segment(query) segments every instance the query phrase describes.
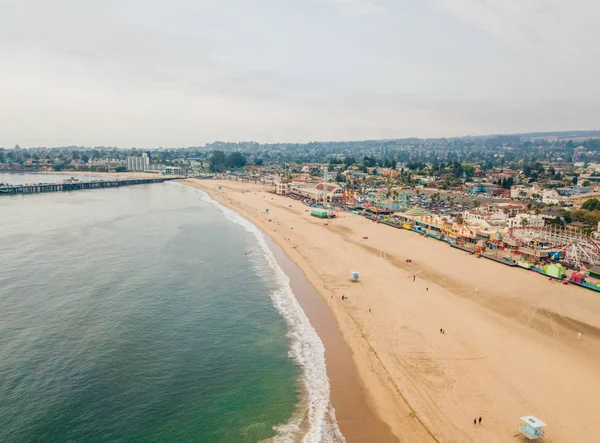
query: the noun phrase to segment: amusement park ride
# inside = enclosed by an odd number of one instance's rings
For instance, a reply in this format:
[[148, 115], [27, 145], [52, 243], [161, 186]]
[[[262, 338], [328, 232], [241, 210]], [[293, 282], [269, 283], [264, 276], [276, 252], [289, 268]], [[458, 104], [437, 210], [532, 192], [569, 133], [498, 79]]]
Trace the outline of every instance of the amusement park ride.
[[551, 257], [560, 259], [576, 267], [580, 267], [584, 265], [593, 266], [600, 264], [600, 249], [596, 243], [589, 237], [580, 233], [548, 227], [526, 227], [513, 227], [508, 230], [508, 236], [516, 241], [521, 245], [535, 250], [547, 252]]
[[407, 210], [411, 207], [408, 193], [403, 193], [389, 192], [384, 189], [374, 192], [367, 193], [363, 198], [358, 197], [355, 191], [351, 189], [345, 189], [343, 196], [343, 202], [352, 205], [358, 205], [373, 209], [375, 208], [393, 211]]
[[[505, 236], [512, 239], [520, 246], [538, 252], [542, 252], [551, 258], [562, 262], [575, 268], [588, 267], [600, 265], [600, 248], [596, 242], [582, 233], [549, 227], [523, 226], [510, 228]], [[343, 195], [343, 202], [348, 205], [360, 206], [374, 210], [401, 211], [414, 211], [411, 206], [409, 194], [395, 192], [385, 189], [375, 192], [368, 192], [361, 199], [353, 189], [345, 189]], [[439, 229], [447, 236], [453, 238], [458, 236], [471, 237], [475, 236], [463, 221], [457, 228], [455, 223], [443, 222]], [[415, 218], [422, 218], [415, 214]]]

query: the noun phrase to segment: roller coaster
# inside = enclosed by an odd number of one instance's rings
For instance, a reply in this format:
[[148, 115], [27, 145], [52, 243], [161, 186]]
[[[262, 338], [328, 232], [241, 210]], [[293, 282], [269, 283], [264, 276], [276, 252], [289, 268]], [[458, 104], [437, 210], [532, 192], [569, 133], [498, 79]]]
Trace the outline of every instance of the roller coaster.
[[509, 229], [507, 235], [521, 245], [533, 249], [548, 252], [552, 257], [559, 258], [575, 267], [600, 265], [600, 248], [596, 242], [588, 236], [581, 233], [548, 227], [533, 227], [525, 226], [523, 227], [514, 227]]

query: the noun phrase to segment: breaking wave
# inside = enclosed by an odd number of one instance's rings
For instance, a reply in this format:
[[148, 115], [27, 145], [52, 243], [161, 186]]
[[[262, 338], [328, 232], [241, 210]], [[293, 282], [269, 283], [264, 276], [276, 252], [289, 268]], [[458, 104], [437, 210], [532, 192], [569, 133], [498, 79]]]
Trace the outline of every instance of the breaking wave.
[[264, 235], [256, 226], [233, 210], [226, 207], [214, 200], [204, 191], [195, 189], [201, 196], [201, 200], [215, 206], [231, 221], [243, 227], [255, 236], [264, 254], [266, 260], [276, 279], [276, 288], [270, 294], [273, 304], [287, 323], [290, 346], [289, 354], [301, 368], [301, 381], [305, 394], [299, 403], [293, 416], [284, 424], [275, 427], [277, 435], [269, 441], [277, 442], [332, 443], [345, 442], [336, 421], [334, 409], [330, 401], [330, 384], [327, 376], [323, 343], [298, 302], [290, 286], [290, 280], [278, 264], [273, 253], [267, 245]]

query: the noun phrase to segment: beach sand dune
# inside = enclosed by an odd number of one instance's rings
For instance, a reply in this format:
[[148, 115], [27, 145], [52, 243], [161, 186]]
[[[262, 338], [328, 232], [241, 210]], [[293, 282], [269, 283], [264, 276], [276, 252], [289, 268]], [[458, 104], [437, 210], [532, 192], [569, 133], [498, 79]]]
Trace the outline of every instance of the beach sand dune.
[[[311, 217], [303, 203], [267, 192], [271, 188], [239, 182], [186, 180], [186, 184], [206, 190], [216, 200], [236, 210], [270, 235], [302, 270], [330, 307], [351, 350], [370, 405], [402, 442], [505, 442], [520, 441], [516, 436], [520, 416], [534, 414], [548, 423], [545, 442], [600, 442], [600, 298], [597, 294], [571, 285], [565, 286], [524, 270], [507, 267], [451, 248], [447, 244], [406, 231], [388, 227], [348, 213], [339, 213], [338, 218], [329, 222]], [[351, 283], [347, 277], [352, 269], [361, 271], [360, 283]], [[472, 419], [480, 416], [483, 424], [475, 426]]]

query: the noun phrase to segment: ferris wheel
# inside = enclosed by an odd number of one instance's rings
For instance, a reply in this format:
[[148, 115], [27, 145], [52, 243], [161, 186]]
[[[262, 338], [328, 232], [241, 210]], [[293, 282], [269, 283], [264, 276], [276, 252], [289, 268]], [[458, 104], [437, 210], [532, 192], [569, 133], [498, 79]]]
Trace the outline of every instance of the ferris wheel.
[[523, 227], [513, 227], [508, 230], [508, 237], [513, 239], [523, 246], [536, 250], [545, 251], [551, 253], [561, 254], [566, 262], [578, 267], [583, 265], [592, 266], [600, 264], [600, 248], [596, 242], [588, 236], [581, 233], [548, 227], [543, 227], [525, 226]]

